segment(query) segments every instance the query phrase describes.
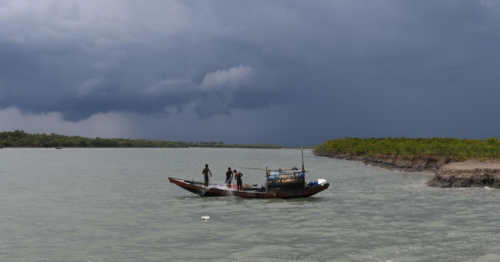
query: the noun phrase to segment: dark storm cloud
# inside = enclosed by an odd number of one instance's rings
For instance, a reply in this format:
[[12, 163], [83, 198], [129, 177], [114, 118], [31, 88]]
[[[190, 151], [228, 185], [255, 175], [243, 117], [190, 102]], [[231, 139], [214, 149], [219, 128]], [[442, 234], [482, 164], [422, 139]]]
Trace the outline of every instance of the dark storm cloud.
[[[500, 36], [500, 4], [493, 0], [469, 1], [202, 1], [191, 2], [161, 1], [23, 1], [0, 1], [0, 108], [17, 107], [20, 111], [35, 113], [60, 112], [66, 120], [78, 121], [101, 112], [127, 112], [145, 115], [167, 115], [171, 108], [180, 110], [190, 104], [202, 120], [218, 114], [229, 115], [233, 109], [265, 109], [275, 105], [301, 109], [282, 120], [295, 123], [299, 120], [324, 129], [312, 141], [353, 134], [364, 136], [411, 134], [460, 136], [470, 134], [471, 129], [462, 132], [438, 127], [441, 119], [450, 119], [450, 126], [461, 127], [456, 121], [474, 124], [498, 115], [493, 98], [499, 96]], [[302, 131], [288, 136], [300, 137]], [[405, 118], [411, 118], [414, 122], [406, 123]], [[436, 128], [432, 130], [425, 128], [432, 125]]]
[[[249, 87], [253, 70], [238, 63], [217, 63], [210, 53], [209, 43], [203, 43], [205, 35], [212, 32], [196, 32], [205, 29], [189, 19], [190, 9], [177, 2], [166, 4], [157, 2], [155, 6], [145, 7], [134, 3], [105, 1], [105, 5], [110, 5], [113, 9], [101, 12], [99, 2], [54, 1], [38, 3], [32, 8], [28, 2], [24, 5], [6, 1], [1, 8], [4, 22], [1, 29], [4, 37], [0, 43], [2, 58], [0, 62], [0, 85], [1, 91], [0, 104], [3, 108], [14, 106], [25, 112], [61, 112], [66, 120], [79, 120], [100, 112], [132, 112], [142, 114], [164, 114], [167, 107], [181, 107], [196, 100], [200, 107], [207, 107], [204, 97], [213, 96], [219, 108], [199, 115], [208, 117], [217, 113], [226, 113], [229, 109], [219, 106], [231, 100], [232, 89]], [[204, 78], [218, 72], [219, 79], [203, 84]]]

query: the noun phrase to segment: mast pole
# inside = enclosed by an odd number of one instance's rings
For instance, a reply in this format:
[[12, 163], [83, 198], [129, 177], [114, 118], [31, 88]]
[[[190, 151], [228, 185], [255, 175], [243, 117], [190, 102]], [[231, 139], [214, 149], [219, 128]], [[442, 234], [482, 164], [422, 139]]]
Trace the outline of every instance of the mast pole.
[[268, 191], [269, 176], [269, 174], [268, 167], [266, 165], [266, 180], [265, 189], [267, 193]]
[[301, 147], [302, 161], [302, 168], [305, 172], [304, 165], [304, 159], [303, 152], [303, 148]]

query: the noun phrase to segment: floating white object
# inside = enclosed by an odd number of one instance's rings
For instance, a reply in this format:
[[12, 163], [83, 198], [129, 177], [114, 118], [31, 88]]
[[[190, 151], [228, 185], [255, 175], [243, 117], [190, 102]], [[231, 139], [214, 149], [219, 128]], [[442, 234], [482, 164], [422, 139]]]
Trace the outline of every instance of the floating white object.
[[210, 218], [210, 216], [202, 216], [201, 219], [204, 220], [209, 220]]
[[328, 182], [324, 179], [317, 179], [317, 181], [318, 185], [322, 186]]

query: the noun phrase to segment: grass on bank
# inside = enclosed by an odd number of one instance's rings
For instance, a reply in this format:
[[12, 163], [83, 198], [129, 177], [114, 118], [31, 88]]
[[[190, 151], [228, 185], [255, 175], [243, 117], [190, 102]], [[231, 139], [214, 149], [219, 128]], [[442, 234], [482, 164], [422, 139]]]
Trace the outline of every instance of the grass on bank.
[[315, 154], [320, 155], [324, 155], [340, 153], [367, 155], [392, 155], [415, 156], [441, 156], [456, 157], [462, 160], [473, 158], [500, 158], [500, 141], [495, 137], [489, 138], [484, 140], [474, 139], [436, 138], [369, 138], [365, 139], [359, 138], [351, 138], [347, 137], [334, 140], [329, 140], [319, 145], [315, 149]]

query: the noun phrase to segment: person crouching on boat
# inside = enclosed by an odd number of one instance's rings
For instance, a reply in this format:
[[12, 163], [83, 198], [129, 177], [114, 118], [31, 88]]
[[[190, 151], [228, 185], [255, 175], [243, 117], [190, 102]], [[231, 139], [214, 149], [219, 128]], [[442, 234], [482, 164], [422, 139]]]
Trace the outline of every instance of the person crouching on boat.
[[204, 174], [205, 183], [205, 187], [208, 187], [209, 183], [209, 179], [208, 175], [210, 172], [210, 177], [212, 177], [212, 174], [209, 168], [208, 169], [208, 164], [206, 164], [204, 170], [203, 168], [202, 174]]
[[230, 167], [228, 167], [228, 171], [226, 173], [226, 179], [225, 183], [228, 188], [231, 188], [231, 184], [233, 177], [233, 172]]
[[234, 177], [236, 178], [237, 182], [237, 189], [238, 191], [242, 191], [242, 178], [243, 174], [242, 173], [237, 171], [238, 170], [234, 170]]

